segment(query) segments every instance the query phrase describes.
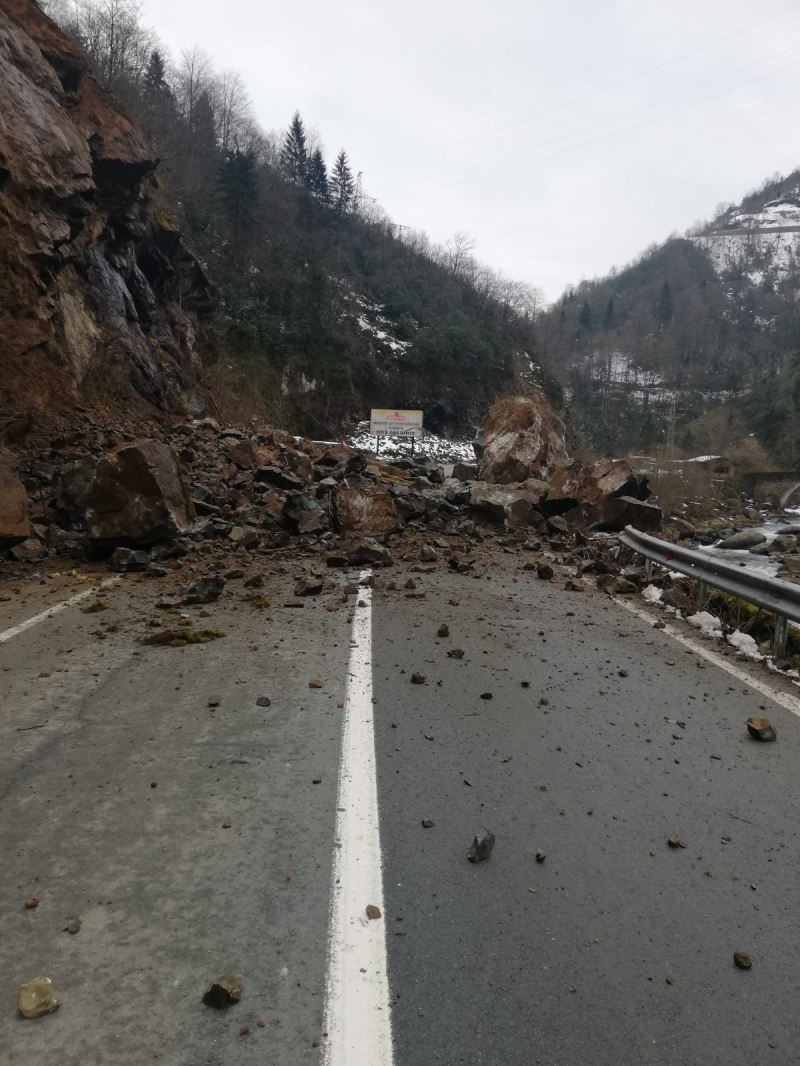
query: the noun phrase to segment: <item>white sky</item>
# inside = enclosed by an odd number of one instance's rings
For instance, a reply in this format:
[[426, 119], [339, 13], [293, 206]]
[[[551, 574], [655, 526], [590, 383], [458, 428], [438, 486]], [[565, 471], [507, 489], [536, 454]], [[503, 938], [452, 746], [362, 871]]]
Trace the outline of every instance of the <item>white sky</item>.
[[244, 75], [259, 122], [267, 129], [285, 127], [295, 108], [320, 134], [329, 160], [344, 145], [364, 184], [398, 223], [422, 229], [441, 242], [460, 229], [477, 239], [477, 257], [513, 277], [535, 284], [554, 300], [567, 285], [623, 264], [652, 243], [711, 215], [718, 202], [736, 200], [775, 171], [788, 172], [800, 164], [797, 112], [800, 84], [800, 4], [782, 0], [605, 0], [286, 0], [263, 3], [256, 0], [143, 0], [144, 21], [155, 28], [174, 55], [197, 44], [210, 55], [218, 69], [234, 68]]

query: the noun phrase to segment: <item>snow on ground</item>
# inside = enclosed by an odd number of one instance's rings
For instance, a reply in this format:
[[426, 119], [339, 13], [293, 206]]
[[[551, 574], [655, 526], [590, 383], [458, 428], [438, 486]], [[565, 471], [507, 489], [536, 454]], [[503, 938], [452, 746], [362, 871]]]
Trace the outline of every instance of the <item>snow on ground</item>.
[[[473, 463], [477, 460], [472, 440], [454, 440], [426, 432], [425, 437], [414, 439], [414, 454], [428, 456], [438, 462], [445, 464], [458, 462]], [[410, 438], [381, 436], [379, 440], [369, 432], [369, 422], [360, 422], [353, 435], [345, 439], [345, 443], [353, 447], [373, 452], [380, 446], [380, 455], [388, 457], [408, 457], [412, 454]]]
[[371, 302], [364, 296], [339, 279], [331, 278], [340, 290], [348, 309], [342, 313], [341, 318], [351, 317], [362, 332], [370, 335], [379, 346], [395, 357], [400, 357], [410, 349], [413, 342], [409, 340], [401, 340], [393, 333], [397, 325], [384, 315], [385, 308], [382, 304]]
[[643, 589], [642, 594], [643, 597], [646, 602], [652, 604], [660, 603], [662, 599], [662, 590], [656, 586], [650, 584]]
[[704, 611], [701, 611], [687, 617], [686, 621], [695, 627], [700, 629], [704, 636], [718, 638], [722, 636], [722, 631], [719, 620], [709, 613]]
[[753, 212], [736, 212], [729, 216], [725, 224], [727, 228], [770, 228], [800, 225], [800, 203], [797, 197], [785, 196], [765, 203], [759, 211]]
[[750, 635], [743, 633], [738, 629], [726, 638], [728, 643], [749, 657], [759, 660], [763, 658], [758, 649], [757, 643]]

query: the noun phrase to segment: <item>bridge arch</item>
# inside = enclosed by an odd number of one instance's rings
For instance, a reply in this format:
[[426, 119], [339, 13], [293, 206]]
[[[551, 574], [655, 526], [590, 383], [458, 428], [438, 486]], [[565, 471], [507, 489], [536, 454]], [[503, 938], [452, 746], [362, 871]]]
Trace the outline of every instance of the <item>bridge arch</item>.
[[796, 495], [797, 499], [793, 501], [797, 504], [800, 504], [800, 482], [797, 482], [783, 494], [780, 501], [780, 505], [782, 509], [787, 508], [790, 504]]

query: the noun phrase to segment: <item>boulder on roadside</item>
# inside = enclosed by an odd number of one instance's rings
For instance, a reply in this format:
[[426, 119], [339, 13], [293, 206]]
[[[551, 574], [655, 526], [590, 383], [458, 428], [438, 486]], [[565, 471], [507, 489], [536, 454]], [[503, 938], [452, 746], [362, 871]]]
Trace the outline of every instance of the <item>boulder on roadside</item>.
[[333, 491], [333, 510], [335, 525], [339, 532], [371, 535], [388, 533], [397, 529], [399, 525], [398, 515], [393, 498], [387, 490], [372, 487], [368, 485], [350, 486], [340, 485]]
[[537, 506], [544, 498], [549, 490], [546, 482], [534, 478], [530, 478], [522, 482], [506, 484], [490, 484], [485, 481], [474, 481], [471, 486], [470, 501], [470, 508], [485, 515], [495, 522], [507, 522], [511, 528], [522, 528], [534, 523], [534, 513]]
[[452, 478], [462, 482], [476, 480], [478, 477], [478, 465], [462, 462], [456, 462], [453, 467]]
[[479, 478], [484, 481], [504, 484], [521, 482], [530, 478], [546, 479], [557, 469], [570, 463], [565, 444], [565, 429], [563, 421], [556, 415], [542, 392], [528, 396], [502, 397], [491, 406], [480, 427], [475, 442], [475, 449], [479, 459]]
[[7, 549], [28, 539], [32, 532], [28, 512], [27, 496], [23, 483], [8, 469], [0, 468], [0, 549]]
[[168, 446], [156, 440], [143, 439], [117, 446], [98, 463], [87, 499], [86, 522], [88, 538], [98, 544], [113, 545], [144, 545], [171, 538], [188, 528], [191, 520], [189, 496], [181, 477], [175, 456]]
[[631, 497], [638, 500], [646, 500], [650, 494], [647, 478], [635, 475], [629, 463], [622, 459], [602, 459], [586, 466], [577, 461], [555, 471], [550, 479], [550, 490], [547, 498], [548, 510], [556, 503], [562, 504], [570, 501], [591, 505], [598, 504], [607, 497]]
[[629, 525], [638, 530], [645, 532], [658, 532], [661, 528], [663, 515], [660, 506], [626, 496], [606, 497], [585, 512], [587, 524], [591, 529], [600, 532], [619, 532]]
[[[393, 564], [393, 557], [388, 548], [371, 538], [366, 538], [358, 544], [348, 549], [347, 554], [347, 562], [351, 565], [367, 564], [372, 565], [389, 566]], [[336, 565], [331, 563], [331, 555], [326, 560], [329, 565]]]
[[45, 544], [37, 537], [31, 537], [17, 544], [10, 548], [10, 554], [14, 561], [35, 563], [44, 560], [48, 555], [48, 550]]

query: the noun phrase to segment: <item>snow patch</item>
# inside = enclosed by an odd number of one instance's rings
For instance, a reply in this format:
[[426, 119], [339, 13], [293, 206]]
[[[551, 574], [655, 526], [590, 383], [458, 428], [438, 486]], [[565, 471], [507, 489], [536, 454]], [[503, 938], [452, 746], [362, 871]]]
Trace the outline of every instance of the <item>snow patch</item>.
[[662, 590], [656, 586], [650, 584], [643, 589], [642, 596], [647, 603], [653, 604], [660, 603], [662, 599]]
[[763, 658], [758, 649], [758, 645], [751, 635], [743, 633], [738, 629], [726, 638], [728, 643], [749, 657], [760, 660]]
[[[440, 463], [446, 464], [459, 462], [475, 463], [476, 459], [475, 451], [472, 441], [464, 440], [454, 440], [426, 432], [422, 438], [415, 439], [413, 447], [415, 456], [425, 455]], [[388, 457], [410, 457], [412, 453], [411, 439], [406, 437], [381, 436], [380, 440], [369, 432], [369, 422], [364, 421], [358, 424], [353, 434], [345, 439], [346, 444], [359, 449], [374, 452], [380, 447], [380, 455]]]
[[707, 612], [701, 611], [687, 617], [686, 621], [695, 627], [701, 630], [704, 636], [718, 638], [722, 636], [722, 630], [720, 626], [719, 620]]

